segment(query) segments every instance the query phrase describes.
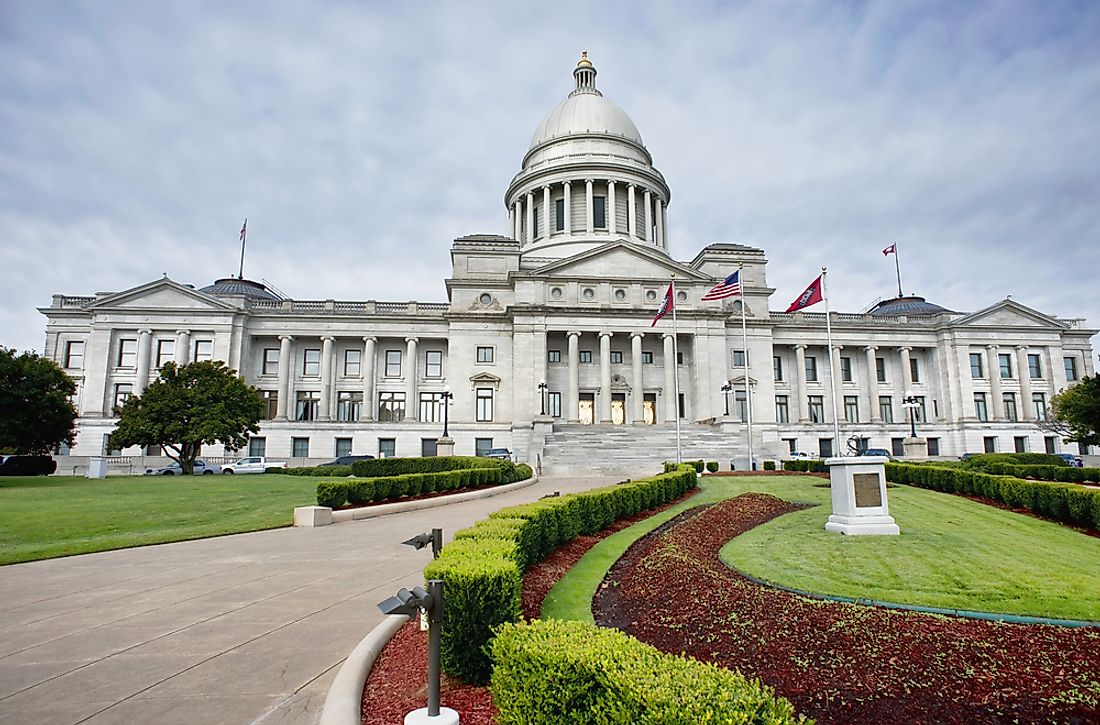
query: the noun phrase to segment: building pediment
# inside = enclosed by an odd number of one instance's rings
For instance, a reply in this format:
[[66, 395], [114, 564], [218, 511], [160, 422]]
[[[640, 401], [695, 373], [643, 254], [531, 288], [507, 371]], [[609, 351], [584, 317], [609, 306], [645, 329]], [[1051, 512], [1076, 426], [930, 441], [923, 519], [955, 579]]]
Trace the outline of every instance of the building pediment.
[[1067, 329], [1067, 325], [1057, 319], [1009, 299], [1006, 299], [991, 306], [952, 321], [952, 327], [975, 327], [1036, 328], [1052, 330], [1062, 330]]
[[657, 280], [667, 283], [674, 275], [679, 280], [709, 282], [711, 278], [673, 260], [662, 253], [647, 247], [620, 240], [544, 266], [531, 271], [529, 275], [559, 278], [629, 278], [641, 280]]
[[226, 312], [237, 311], [236, 307], [223, 301], [166, 278], [124, 291], [105, 296], [86, 306], [89, 311], [128, 310], [173, 310], [193, 312], [209, 311]]
[[472, 375], [469, 379], [473, 387], [488, 385], [497, 388], [499, 387], [502, 381], [500, 377], [486, 372], [482, 372]]

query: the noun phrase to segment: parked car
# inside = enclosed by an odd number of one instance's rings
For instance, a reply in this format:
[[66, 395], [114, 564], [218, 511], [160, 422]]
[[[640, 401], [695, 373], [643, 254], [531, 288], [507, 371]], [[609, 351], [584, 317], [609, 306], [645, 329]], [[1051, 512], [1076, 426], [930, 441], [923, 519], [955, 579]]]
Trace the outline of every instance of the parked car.
[[506, 448], [492, 448], [486, 455], [486, 457], [495, 459], [506, 460], [512, 460], [512, 452]]
[[885, 449], [881, 448], [868, 448], [859, 455], [864, 456], [879, 456], [888, 458], [892, 457], [890, 452]]
[[[145, 469], [145, 475], [183, 475], [182, 469], [179, 463], [174, 462], [169, 465], [161, 467], [149, 468]], [[193, 475], [210, 475], [218, 472], [219, 467], [215, 465], [208, 466], [202, 459], [195, 459], [193, 470]]]
[[0, 476], [26, 476], [49, 475], [55, 472], [57, 467], [56, 461], [50, 455], [2, 455], [0, 459]]
[[265, 472], [267, 468], [287, 468], [286, 462], [269, 461], [265, 457], [252, 456], [243, 458], [234, 462], [223, 466], [221, 472], [224, 474], [261, 474]]
[[1064, 460], [1068, 465], [1076, 467], [1084, 467], [1083, 457], [1069, 453], [1061, 453], [1056, 455]]
[[792, 451], [786, 455], [785, 460], [801, 459], [815, 459], [819, 457], [802, 451]]
[[337, 457], [335, 460], [321, 464], [322, 467], [329, 466], [343, 466], [350, 465], [357, 461], [374, 459], [374, 455], [363, 454], [365, 455], [348, 455]]

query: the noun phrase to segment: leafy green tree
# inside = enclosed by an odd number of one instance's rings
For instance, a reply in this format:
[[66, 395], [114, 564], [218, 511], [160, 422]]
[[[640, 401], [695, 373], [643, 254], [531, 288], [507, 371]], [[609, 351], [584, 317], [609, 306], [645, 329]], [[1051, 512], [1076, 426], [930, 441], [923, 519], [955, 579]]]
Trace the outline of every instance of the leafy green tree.
[[112, 448], [122, 448], [133, 445], [160, 445], [169, 458], [179, 463], [184, 474], [190, 474], [202, 445], [220, 442], [233, 449], [244, 447], [250, 433], [257, 432], [264, 408], [259, 391], [249, 385], [222, 361], [208, 360], [180, 366], [170, 362], [161, 368], [158, 380], [149, 385], [141, 395], [129, 397], [119, 411], [119, 421], [110, 438]]
[[1061, 425], [1066, 442], [1076, 442], [1086, 445], [1100, 445], [1100, 376], [1084, 376], [1078, 384], [1064, 390], [1051, 399], [1050, 412], [1055, 424]]
[[25, 352], [17, 356], [15, 350], [0, 348], [0, 451], [28, 454], [46, 454], [62, 442], [72, 445], [75, 437], [74, 426], [76, 412], [71, 400], [76, 391], [76, 385], [55, 362], [31, 352]]

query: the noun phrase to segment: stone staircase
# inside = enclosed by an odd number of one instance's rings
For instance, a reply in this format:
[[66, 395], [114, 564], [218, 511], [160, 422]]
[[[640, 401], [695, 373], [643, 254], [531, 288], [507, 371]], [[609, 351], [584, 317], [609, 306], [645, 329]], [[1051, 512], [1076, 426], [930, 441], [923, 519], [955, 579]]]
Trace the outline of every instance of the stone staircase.
[[[606, 425], [555, 424], [554, 431], [546, 436], [542, 457], [543, 473], [549, 475], [607, 474], [633, 477], [656, 474], [662, 470], [662, 463], [676, 459], [676, 430], [674, 424], [643, 425]], [[743, 456], [745, 444], [713, 426], [698, 424], [681, 424], [681, 450], [683, 460], [718, 461], [722, 469], [727, 469], [734, 454]]]

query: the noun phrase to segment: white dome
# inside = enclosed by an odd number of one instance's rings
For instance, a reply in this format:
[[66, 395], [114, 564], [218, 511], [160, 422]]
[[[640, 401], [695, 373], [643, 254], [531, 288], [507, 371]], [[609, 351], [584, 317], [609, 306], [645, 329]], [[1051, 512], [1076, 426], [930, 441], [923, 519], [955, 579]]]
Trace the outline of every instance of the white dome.
[[581, 134], [592, 134], [607, 135], [628, 140], [640, 146], [644, 146], [640, 133], [630, 117], [616, 105], [597, 93], [574, 93], [558, 104], [542, 121], [532, 137], [531, 148], [556, 139]]

